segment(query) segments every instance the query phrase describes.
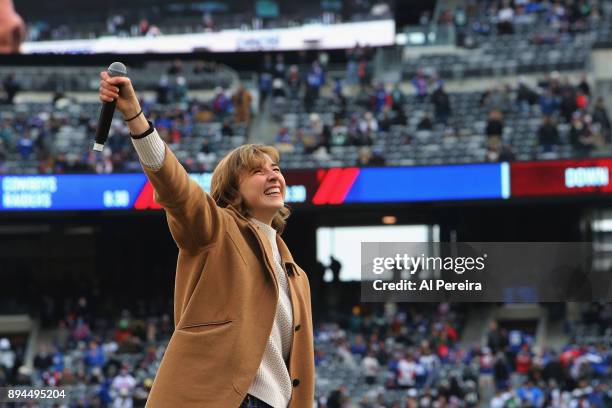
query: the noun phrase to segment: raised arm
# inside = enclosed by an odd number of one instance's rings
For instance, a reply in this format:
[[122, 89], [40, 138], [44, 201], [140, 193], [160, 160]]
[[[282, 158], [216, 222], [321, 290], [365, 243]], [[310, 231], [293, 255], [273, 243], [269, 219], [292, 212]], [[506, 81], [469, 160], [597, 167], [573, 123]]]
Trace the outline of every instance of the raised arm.
[[101, 72], [100, 98], [104, 103], [117, 99], [117, 108], [127, 121], [133, 143], [138, 154], [144, 171], [155, 190], [155, 199], [166, 211], [169, 227], [173, 237], [179, 248], [192, 252], [196, 252], [216, 242], [224, 228], [224, 215], [210, 195], [206, 194], [201, 188], [188, 174], [170, 149], [161, 139], [153, 126], [144, 116], [130, 80], [126, 77], [111, 77], [105, 72]]

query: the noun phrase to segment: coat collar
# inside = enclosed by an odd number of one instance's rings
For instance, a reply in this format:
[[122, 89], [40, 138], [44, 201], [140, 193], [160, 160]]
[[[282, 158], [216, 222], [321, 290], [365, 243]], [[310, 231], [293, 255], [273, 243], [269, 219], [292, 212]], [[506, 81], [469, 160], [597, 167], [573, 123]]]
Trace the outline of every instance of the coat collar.
[[[281, 259], [286, 270], [288, 274], [300, 276], [300, 273], [290, 251], [281, 237], [277, 232], [276, 237], [277, 245]], [[256, 235], [257, 233], [252, 222], [242, 214], [237, 208], [232, 205], [228, 205], [226, 208], [231, 212], [233, 216], [237, 218], [240, 222], [245, 223]]]

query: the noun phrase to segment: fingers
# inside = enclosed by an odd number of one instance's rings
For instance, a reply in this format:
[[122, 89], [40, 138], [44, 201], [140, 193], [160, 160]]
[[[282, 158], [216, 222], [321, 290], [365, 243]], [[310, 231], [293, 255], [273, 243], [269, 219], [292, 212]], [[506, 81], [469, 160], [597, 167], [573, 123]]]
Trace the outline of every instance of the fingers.
[[104, 90], [118, 94], [120, 92], [120, 88], [111, 84], [108, 82], [102, 80], [101, 82], [100, 80], [100, 89], [101, 91]]
[[100, 93], [99, 99], [103, 102], [111, 102], [115, 99], [101, 94]]
[[119, 96], [117, 92], [110, 91], [103, 88], [100, 88], [100, 92], [99, 94], [101, 98], [103, 98], [113, 100], [117, 99]]
[[130, 80], [128, 77], [111, 77], [106, 70], [105, 71], [100, 72], [100, 76], [99, 99], [103, 102], [121, 101], [123, 104], [135, 101], [137, 102], [136, 96]]
[[110, 79], [112, 79], [106, 72], [102, 72], [100, 77], [104, 78], [100, 80], [99, 94], [102, 101], [107, 102], [118, 99], [120, 90], [119, 88], [111, 83]]
[[107, 71], [102, 71], [100, 74], [101, 80], [106, 82], [112, 85], [118, 86], [131, 85], [131, 80], [127, 77], [112, 77], [109, 75]]

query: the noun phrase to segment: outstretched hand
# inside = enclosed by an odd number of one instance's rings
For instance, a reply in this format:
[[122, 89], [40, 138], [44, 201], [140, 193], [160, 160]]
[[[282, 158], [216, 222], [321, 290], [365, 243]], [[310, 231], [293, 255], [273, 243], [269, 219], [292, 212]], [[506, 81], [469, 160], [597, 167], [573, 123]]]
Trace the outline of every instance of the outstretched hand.
[[140, 105], [134, 89], [130, 80], [128, 77], [111, 77], [106, 70], [100, 73], [101, 80], [100, 81], [99, 97], [102, 102], [111, 102], [115, 99], [117, 103], [116, 108], [123, 114], [124, 118], [134, 117], [140, 110]]

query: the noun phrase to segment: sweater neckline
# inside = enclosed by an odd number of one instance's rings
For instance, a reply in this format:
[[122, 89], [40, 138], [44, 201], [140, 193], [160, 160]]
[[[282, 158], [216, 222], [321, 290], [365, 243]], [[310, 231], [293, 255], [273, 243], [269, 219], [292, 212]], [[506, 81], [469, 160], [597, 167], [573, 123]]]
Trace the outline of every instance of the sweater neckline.
[[269, 238], [274, 239], [277, 231], [271, 226], [264, 223], [260, 221], [255, 218], [251, 217], [250, 220], [257, 226], [264, 230], [264, 231]]

